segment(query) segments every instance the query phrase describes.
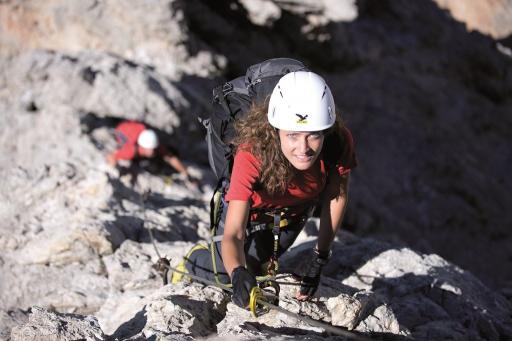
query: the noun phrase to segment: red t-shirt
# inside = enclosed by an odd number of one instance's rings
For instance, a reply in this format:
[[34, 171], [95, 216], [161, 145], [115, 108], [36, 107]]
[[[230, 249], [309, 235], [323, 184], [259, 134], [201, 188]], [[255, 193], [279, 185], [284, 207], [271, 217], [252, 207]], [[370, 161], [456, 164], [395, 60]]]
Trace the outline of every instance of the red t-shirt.
[[[311, 168], [307, 170], [299, 172], [291, 181], [284, 194], [274, 195], [270, 195], [258, 184], [261, 162], [250, 152], [245, 149], [240, 149], [235, 155], [233, 167], [228, 191], [225, 197], [225, 201], [235, 200], [250, 201], [252, 209], [265, 208], [271, 209], [275, 208], [292, 207], [291, 214], [296, 213], [301, 213], [310, 206], [312, 202], [316, 200], [325, 187], [327, 175], [325, 162], [323, 158], [319, 158]], [[340, 175], [348, 174], [357, 164], [354, 151], [354, 147], [352, 136], [349, 131], [344, 129], [343, 144], [339, 146], [339, 154], [335, 163], [335, 168]], [[251, 220], [255, 219], [256, 215], [251, 215]]]
[[138, 122], [130, 121], [125, 121], [120, 124], [116, 127], [115, 132], [116, 139], [120, 147], [114, 154], [115, 160], [130, 160], [134, 159], [137, 154], [137, 150], [138, 146], [137, 141], [139, 136], [147, 127], [143, 124]]

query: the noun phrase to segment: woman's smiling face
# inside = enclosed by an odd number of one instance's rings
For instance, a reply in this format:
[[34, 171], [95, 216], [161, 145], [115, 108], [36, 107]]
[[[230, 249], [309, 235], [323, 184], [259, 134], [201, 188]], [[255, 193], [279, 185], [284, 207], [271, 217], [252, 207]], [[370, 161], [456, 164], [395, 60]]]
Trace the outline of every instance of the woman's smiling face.
[[321, 152], [324, 140], [324, 135], [322, 131], [314, 132], [303, 132], [279, 130], [279, 134], [281, 149], [284, 155], [295, 168], [299, 170], [306, 170], [312, 167]]

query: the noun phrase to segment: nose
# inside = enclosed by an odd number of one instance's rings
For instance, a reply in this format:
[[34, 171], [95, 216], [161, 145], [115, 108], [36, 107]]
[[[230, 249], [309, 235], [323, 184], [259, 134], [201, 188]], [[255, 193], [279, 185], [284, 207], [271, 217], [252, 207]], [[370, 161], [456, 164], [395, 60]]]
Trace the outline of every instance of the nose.
[[304, 137], [300, 139], [298, 143], [298, 151], [302, 154], [306, 154], [309, 150], [310, 148], [308, 142], [307, 137]]

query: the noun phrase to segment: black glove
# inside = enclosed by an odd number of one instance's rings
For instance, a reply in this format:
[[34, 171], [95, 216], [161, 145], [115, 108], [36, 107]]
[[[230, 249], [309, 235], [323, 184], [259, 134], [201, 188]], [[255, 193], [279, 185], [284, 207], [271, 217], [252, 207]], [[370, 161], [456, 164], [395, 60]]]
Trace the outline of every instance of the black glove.
[[243, 266], [239, 266], [233, 270], [232, 275], [232, 284], [233, 290], [232, 301], [240, 307], [244, 308], [249, 305], [249, 301], [251, 289], [257, 285], [255, 277]]
[[320, 252], [315, 249], [312, 257], [306, 272], [301, 281], [300, 291], [300, 295], [313, 296], [317, 289], [320, 281], [320, 276], [324, 265], [327, 264], [330, 256], [330, 252]]

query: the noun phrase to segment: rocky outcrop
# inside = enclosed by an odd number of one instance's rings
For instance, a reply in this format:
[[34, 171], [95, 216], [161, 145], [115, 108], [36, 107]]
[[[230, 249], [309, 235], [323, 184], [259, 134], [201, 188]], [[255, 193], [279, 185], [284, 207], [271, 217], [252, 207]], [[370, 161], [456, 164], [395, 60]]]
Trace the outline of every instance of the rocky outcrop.
[[[0, 111], [5, 124], [0, 125], [0, 179], [0, 219], [0, 338], [13, 339], [191, 339], [205, 336], [232, 339], [327, 339], [323, 331], [273, 311], [257, 319], [230, 303], [228, 294], [195, 283], [164, 286], [153, 264], [160, 254], [170, 258], [174, 266], [192, 245], [209, 237], [209, 201], [215, 180], [208, 168], [202, 128], [196, 118], [207, 116], [212, 85], [242, 73], [249, 64], [271, 57], [292, 56], [302, 60], [325, 76], [335, 93], [339, 109], [355, 137], [360, 166], [352, 173], [351, 198], [343, 229], [389, 242], [360, 239], [349, 233], [340, 234], [316, 299], [302, 304], [292, 299], [296, 284], [290, 274], [297, 273], [314, 242], [317, 222], [312, 219], [293, 251], [281, 259], [282, 280], [281, 307], [365, 335], [399, 338], [411, 336], [417, 339], [482, 339], [496, 340], [512, 338], [509, 302], [486, 285], [506, 291], [511, 280], [509, 239], [512, 215], [507, 210], [512, 183], [509, 176], [510, 118], [512, 91], [511, 60], [491, 37], [471, 32], [430, 1], [248, 1], [153, 0], [129, 5], [119, 1], [0, 1]], [[201, 187], [194, 189], [173, 172], [132, 172], [123, 165], [116, 170], [105, 163], [105, 155], [115, 146], [111, 128], [123, 118], [141, 120], [155, 127], [180, 151], [192, 174], [201, 180]]]
[[[512, 336], [512, 330], [508, 316], [510, 308], [506, 300], [488, 289], [472, 275], [434, 255], [419, 254], [408, 249], [393, 248], [391, 245], [343, 233], [334, 245], [333, 260], [328, 266], [315, 299], [302, 303], [293, 299], [298, 283], [291, 275], [284, 273], [279, 276], [281, 287], [279, 307], [301, 316], [308, 316], [323, 323], [343, 328], [359, 335], [409, 337], [420, 340], [449, 338], [457, 340], [475, 339], [500, 340]], [[321, 329], [274, 310], [263, 312], [256, 319], [247, 311], [231, 303], [229, 295], [217, 288], [196, 283], [183, 282], [160, 287], [152, 277], [143, 256], [148, 252], [133, 242], [127, 242], [107, 261], [107, 270], [112, 284], [108, 300], [96, 315], [98, 322], [92, 323], [95, 333], [118, 339], [149, 339], [153, 337], [186, 340], [207, 336], [261, 340], [270, 338], [320, 340], [326, 336]], [[11, 333], [12, 340], [46, 339], [50, 332], [47, 326], [73, 322], [77, 324], [95, 320], [91, 317], [56, 314], [33, 308], [28, 321], [14, 328]], [[305, 234], [300, 236], [296, 247], [280, 262], [284, 269], [303, 269], [299, 260], [306, 259], [314, 238]], [[76, 329], [62, 327], [60, 333], [69, 333]], [[30, 337], [21, 337], [26, 330], [32, 330]], [[91, 333], [86, 328], [80, 332]], [[170, 251], [179, 247], [164, 249]]]
[[[0, 238], [3, 275], [4, 280], [0, 282], [2, 307], [29, 307], [34, 304], [54, 307], [60, 311], [90, 313], [98, 310], [108, 297], [109, 285], [106, 275], [104, 258], [112, 254], [126, 239], [149, 243], [148, 228], [154, 228], [157, 240], [197, 240], [199, 235], [205, 236], [208, 218], [207, 205], [201, 192], [188, 189], [179, 177], [141, 175], [136, 178], [106, 166], [104, 157], [115, 145], [110, 126], [89, 126], [86, 118], [93, 114], [98, 121], [106, 114], [113, 118], [132, 112], [122, 117], [143, 120], [180, 139], [194, 134], [185, 130], [187, 123], [196, 123], [193, 117], [179, 118], [180, 106], [192, 108], [181, 94], [168, 79], [149, 69], [130, 64], [116, 57], [87, 53], [73, 57], [53, 52], [38, 51], [20, 56], [9, 64], [5, 62], [3, 102], [5, 118], [10, 124], [2, 126], [2, 177], [10, 180], [2, 183], [2, 222]], [[191, 166], [191, 171], [200, 178], [204, 176], [206, 191], [210, 175], [202, 168]], [[84, 78], [84, 71], [92, 67], [96, 69], [94, 79]], [[141, 194], [149, 189], [153, 190], [146, 203]], [[183, 230], [187, 226], [196, 226], [193, 230]], [[181, 133], [173, 132], [179, 125]]]
[[101, 330], [95, 318], [90, 316], [82, 317], [71, 314], [52, 313], [37, 307], [33, 307], [27, 323], [23, 325], [13, 328], [11, 332], [11, 338], [13, 341], [20, 340], [44, 340], [48, 341], [53, 340], [75, 340], [79, 339], [88, 340], [104, 340], [105, 336]]
[[75, 53], [85, 50], [92, 50], [107, 54], [115, 54], [136, 63], [158, 68], [158, 71], [171, 77], [178, 77], [184, 73], [195, 74], [205, 77], [216, 71], [225, 64], [225, 59], [219, 55], [213, 55], [205, 51], [190, 51], [185, 48], [184, 43], [193, 39], [182, 26], [183, 14], [177, 7], [177, 1], [158, 0], [127, 4], [122, 1], [70, 1], [53, 0], [42, 3], [38, 1], [3, 1], [0, 5], [0, 45], [3, 52], [17, 53], [34, 49], [47, 49], [61, 51], [67, 53]]
[[435, 0], [441, 8], [449, 10], [453, 17], [465, 23], [469, 30], [478, 30], [483, 33], [488, 34], [495, 38], [503, 38], [512, 34], [512, 25], [510, 18], [512, 15], [512, 1], [508, 0], [483, 1], [473, 2], [464, 2], [449, 0]]
[[[38, 113], [45, 109], [54, 111], [57, 106], [76, 111], [78, 115], [72, 115], [66, 120], [79, 119], [83, 115], [90, 112], [100, 117], [107, 116], [144, 121], [169, 133], [174, 133], [178, 126], [182, 132], [181, 138], [191, 132], [186, 129], [196, 122], [196, 118], [191, 115], [183, 115], [183, 112], [195, 113], [203, 109], [201, 100], [192, 102], [188, 96], [184, 97], [186, 90], [178, 89], [178, 86], [187, 87], [187, 82], [177, 83], [146, 66], [136, 64], [118, 57], [92, 52], [83, 52], [74, 56], [48, 51], [37, 51], [24, 54], [3, 65], [5, 69], [3, 82], [5, 92], [14, 96], [9, 99], [9, 104], [32, 113]], [[199, 93], [206, 90], [195, 86], [195, 91]], [[79, 124], [74, 129], [80, 129]], [[33, 153], [38, 156], [43, 153]]]

